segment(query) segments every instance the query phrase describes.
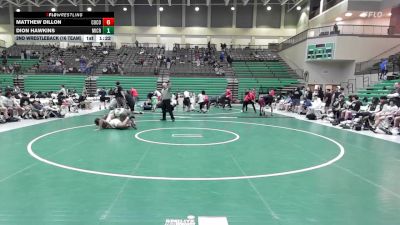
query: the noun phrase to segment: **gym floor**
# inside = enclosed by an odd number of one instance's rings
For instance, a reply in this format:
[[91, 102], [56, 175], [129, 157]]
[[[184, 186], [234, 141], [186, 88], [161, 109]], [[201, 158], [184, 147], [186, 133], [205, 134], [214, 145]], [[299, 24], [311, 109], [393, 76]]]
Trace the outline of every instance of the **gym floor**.
[[[198, 225], [263, 225], [267, 224], [292, 225], [307, 224], [330, 225], [381, 225], [398, 224], [400, 220], [400, 144], [278, 115], [262, 119], [253, 113], [240, 114], [238, 107], [231, 110], [212, 109], [208, 114], [176, 112], [177, 121], [159, 121], [160, 113], [147, 113], [137, 116], [138, 130], [98, 130], [93, 124], [94, 118], [106, 112], [100, 112], [43, 123], [0, 133], [0, 225], [67, 225], [76, 224], [163, 225], [175, 219], [185, 225], [184, 219], [193, 215]], [[225, 222], [201, 222], [196, 219], [204, 216], [212, 218], [225, 218]]]

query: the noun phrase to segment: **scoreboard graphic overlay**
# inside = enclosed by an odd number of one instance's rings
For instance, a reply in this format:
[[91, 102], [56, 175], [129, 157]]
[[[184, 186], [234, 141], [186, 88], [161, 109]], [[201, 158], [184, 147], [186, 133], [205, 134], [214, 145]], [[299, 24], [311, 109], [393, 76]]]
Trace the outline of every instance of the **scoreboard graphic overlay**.
[[14, 12], [14, 35], [16, 41], [67, 42], [113, 42], [114, 26], [114, 12]]

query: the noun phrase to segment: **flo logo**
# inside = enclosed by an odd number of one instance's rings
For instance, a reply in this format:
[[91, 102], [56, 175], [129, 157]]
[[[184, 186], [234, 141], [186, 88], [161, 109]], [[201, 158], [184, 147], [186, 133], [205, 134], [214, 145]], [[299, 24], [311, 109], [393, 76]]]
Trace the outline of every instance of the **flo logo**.
[[190, 215], [186, 218], [188, 219], [169, 219], [171, 218], [166, 219], [165, 224], [163, 225], [196, 225], [195, 218], [195, 216]]

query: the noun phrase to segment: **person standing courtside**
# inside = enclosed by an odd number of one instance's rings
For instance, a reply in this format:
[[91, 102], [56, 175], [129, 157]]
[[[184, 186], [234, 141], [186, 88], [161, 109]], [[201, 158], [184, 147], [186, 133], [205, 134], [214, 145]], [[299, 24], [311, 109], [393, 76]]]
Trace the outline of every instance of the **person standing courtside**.
[[122, 86], [121, 86], [119, 81], [115, 82], [116, 86], [114, 90], [115, 96], [117, 103], [117, 107], [120, 108], [124, 108], [126, 107], [125, 92], [124, 94], [123, 90]]
[[167, 82], [162, 84], [161, 96], [162, 104], [161, 102], [162, 112], [162, 117], [161, 121], [166, 121], [166, 112], [168, 111], [169, 114], [173, 123], [175, 120], [174, 116], [172, 111], [171, 100], [172, 95], [170, 89], [170, 81]]

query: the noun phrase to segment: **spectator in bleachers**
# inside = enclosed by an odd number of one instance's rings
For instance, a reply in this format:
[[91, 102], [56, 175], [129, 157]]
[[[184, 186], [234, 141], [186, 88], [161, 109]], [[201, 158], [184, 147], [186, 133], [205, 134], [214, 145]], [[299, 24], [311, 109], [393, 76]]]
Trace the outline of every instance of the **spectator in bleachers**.
[[346, 104], [345, 99], [343, 94], [340, 94], [336, 100], [334, 102], [332, 106], [332, 111], [334, 115], [334, 121], [336, 125], [338, 124], [340, 119], [341, 113], [345, 108], [347, 106], [345, 106]]
[[166, 63], [166, 68], [169, 69], [171, 68], [171, 59], [168, 57], [167, 56]]
[[99, 97], [100, 95], [100, 99], [99, 110], [101, 110], [101, 107], [103, 103], [104, 109], [108, 108], [106, 106], [106, 99], [107, 101], [106, 97], [107, 93], [105, 89], [106, 88], [101, 88], [98, 92]]
[[388, 71], [387, 67], [388, 61], [387, 59], [382, 59], [381, 63], [379, 65], [379, 69], [378, 76], [380, 80], [385, 79], [386, 75]]
[[394, 125], [392, 130], [391, 131], [392, 134], [397, 135], [395, 134], [400, 134], [400, 115], [396, 115], [398, 116], [395, 116], [394, 121]]
[[0, 88], [0, 119], [2, 123], [6, 121], [9, 117], [8, 109], [4, 103], [6, 101], [7, 101], [5, 96], [2, 96], [2, 91]]
[[233, 58], [229, 55], [227, 57], [228, 66], [230, 66], [231, 67], [233, 62]]
[[280, 106], [282, 106], [282, 109], [286, 110], [284, 111], [288, 111], [292, 108], [293, 104], [293, 93], [289, 92], [288, 94], [282, 103], [284, 103]]
[[308, 110], [308, 108], [312, 106], [312, 101], [306, 98], [303, 98], [303, 103], [301, 105], [297, 106], [295, 112], [300, 114], [305, 115]]
[[375, 131], [382, 121], [389, 117], [393, 117], [398, 114], [400, 115], [400, 112], [398, 112], [398, 108], [399, 109], [394, 103], [394, 101], [390, 100], [389, 103], [389, 105], [385, 105], [382, 110], [375, 115], [375, 122], [373, 126], [371, 127], [371, 131], [375, 132]]
[[394, 101], [396, 105], [400, 107], [400, 83], [398, 82], [397, 81], [394, 85], [394, 89], [395, 88], [392, 93], [387, 95], [388, 98], [393, 99], [393, 101]]
[[327, 89], [323, 99], [324, 99], [325, 105], [325, 112], [327, 112], [331, 105], [332, 101], [332, 94], [330, 89]]
[[400, 53], [398, 53], [396, 57], [396, 62], [398, 69], [398, 75], [400, 75]]
[[27, 49], [29, 50], [26, 50], [26, 57], [29, 61], [31, 58], [31, 53], [32, 55], [31, 50]]
[[199, 67], [200, 67], [201, 64], [200, 59], [201, 58], [197, 58], [196, 61], [196, 66]]
[[309, 100], [312, 100], [313, 93], [309, 87], [307, 87], [304, 93], [304, 97]]
[[41, 104], [41, 102], [37, 100], [34, 100], [31, 105], [33, 106], [31, 107], [32, 113], [32, 118], [37, 119], [43, 119], [47, 117], [48, 111], [45, 109], [43, 104]]
[[353, 95], [352, 97], [351, 95], [351, 100], [352, 100], [348, 108], [348, 109], [342, 111], [341, 115], [341, 119], [343, 120], [347, 120], [352, 119], [354, 113], [354, 116], [360, 109], [362, 105], [361, 101], [360, 101], [358, 96], [357, 95]]
[[15, 95], [19, 95], [21, 92], [21, 91], [18, 85], [14, 85], [13, 93], [11, 94]]
[[333, 92], [333, 97], [332, 101], [333, 103], [336, 102], [336, 101], [340, 95], [344, 92], [344, 88], [343, 88], [339, 86], [337, 86], [334, 93]]
[[376, 113], [378, 113], [380, 110], [379, 104], [379, 100], [377, 97], [373, 97], [370, 104], [368, 105], [366, 110], [359, 112], [355, 115], [355, 118], [360, 118], [360, 124], [364, 124], [364, 129], [370, 129], [371, 125], [370, 121], [373, 121], [373, 119]]
[[62, 93], [64, 95], [62, 96], [67, 96], [67, 91], [65, 87], [65, 85], [61, 85], [61, 87], [58, 93]]
[[3, 58], [2, 61], [2, 65], [5, 67], [6, 66], [8, 61], [6, 56], [3, 55], [2, 58]]
[[300, 105], [300, 99], [302, 94], [300, 89], [298, 86], [294, 92], [293, 91], [292, 100], [292, 106], [296, 106]]
[[324, 99], [324, 93], [321, 86], [318, 86], [317, 91], [316, 89], [316, 94], [318, 97], [319, 98], [322, 100]]
[[23, 113], [23, 108], [19, 106], [19, 105], [16, 101], [15, 97], [12, 95], [11, 91], [6, 91], [4, 98], [2, 95], [2, 104], [8, 111], [9, 112], [8, 114], [11, 118], [14, 114], [15, 111], [16, 113], [17, 116], [21, 116]]
[[337, 26], [336, 22], [333, 27], [334, 34], [339, 34], [338, 24]]
[[225, 56], [224, 52], [221, 52], [220, 55], [220, 62], [223, 62], [225, 57]]

